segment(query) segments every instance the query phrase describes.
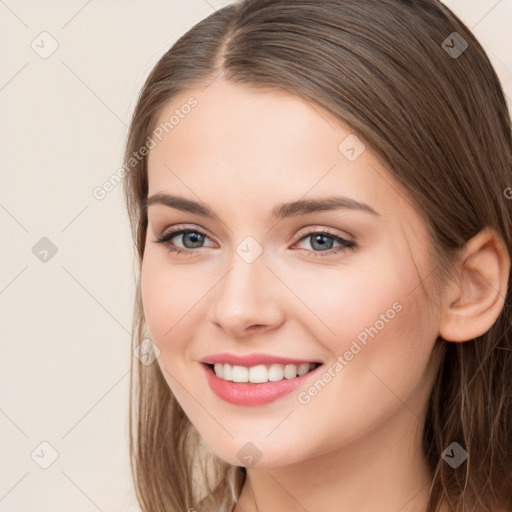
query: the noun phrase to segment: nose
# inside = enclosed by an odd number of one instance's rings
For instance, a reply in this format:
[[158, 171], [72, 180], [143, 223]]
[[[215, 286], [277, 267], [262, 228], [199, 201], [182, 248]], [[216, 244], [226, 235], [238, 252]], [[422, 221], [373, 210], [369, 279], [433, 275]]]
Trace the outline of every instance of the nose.
[[285, 321], [285, 287], [272, 270], [268, 266], [263, 254], [250, 264], [235, 253], [231, 266], [212, 291], [214, 298], [210, 310], [209, 319], [219, 328], [224, 330], [226, 335], [235, 338], [243, 338], [254, 333], [276, 329]]

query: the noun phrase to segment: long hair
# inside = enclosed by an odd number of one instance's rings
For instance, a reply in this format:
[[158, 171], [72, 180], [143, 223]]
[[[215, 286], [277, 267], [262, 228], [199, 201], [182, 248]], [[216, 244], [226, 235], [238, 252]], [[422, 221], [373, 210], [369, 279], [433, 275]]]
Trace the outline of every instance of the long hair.
[[[143, 205], [148, 193], [147, 158], [141, 152], [155, 129], [160, 112], [176, 94], [220, 77], [236, 84], [286, 90], [332, 113], [380, 157], [422, 214], [430, 237], [428, 245], [436, 264], [436, 283], [454, 277], [454, 258], [469, 239], [485, 227], [492, 228], [502, 239], [512, 255], [512, 212], [504, 191], [512, 185], [512, 150], [511, 119], [500, 82], [484, 50], [466, 25], [438, 0], [244, 0], [221, 8], [191, 28], [163, 55], [146, 79], [133, 114], [126, 144], [125, 162], [131, 162], [122, 183], [135, 246], [134, 271], [137, 291], [134, 306], [132, 351], [147, 337], [140, 287], [140, 270], [145, 248], [147, 213]], [[427, 512], [436, 512], [445, 498], [454, 512], [512, 510], [512, 384], [511, 285], [509, 280], [504, 306], [496, 322], [482, 336], [460, 344], [437, 338], [442, 355], [428, 404], [423, 434], [423, 451], [433, 476]], [[190, 510], [231, 511], [247, 477], [245, 468], [230, 465], [208, 450], [174, 397], [157, 364], [145, 365], [133, 356], [130, 389], [130, 461], [138, 500], [144, 512], [174, 512]], [[454, 470], [441, 458], [444, 450], [455, 440], [468, 452], [467, 462]]]

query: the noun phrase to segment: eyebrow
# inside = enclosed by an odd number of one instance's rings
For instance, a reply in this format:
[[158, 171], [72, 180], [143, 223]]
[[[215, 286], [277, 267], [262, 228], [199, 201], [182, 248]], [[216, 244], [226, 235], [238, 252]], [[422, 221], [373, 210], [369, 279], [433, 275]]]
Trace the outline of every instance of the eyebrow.
[[[339, 209], [344, 209], [362, 211], [377, 216], [381, 215], [367, 204], [359, 202], [351, 198], [343, 196], [332, 196], [327, 198], [305, 200], [303, 199], [280, 204], [274, 207], [272, 211], [272, 218], [279, 219], [308, 214], [321, 211], [331, 211]], [[216, 218], [216, 216], [209, 207], [192, 200], [159, 192], [146, 199], [145, 207], [148, 208], [152, 205], [159, 204], [182, 211], [210, 218]]]

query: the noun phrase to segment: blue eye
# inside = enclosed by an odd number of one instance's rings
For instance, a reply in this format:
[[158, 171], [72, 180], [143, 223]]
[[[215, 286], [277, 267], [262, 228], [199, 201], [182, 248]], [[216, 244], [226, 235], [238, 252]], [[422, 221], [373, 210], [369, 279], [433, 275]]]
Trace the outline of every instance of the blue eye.
[[[165, 245], [169, 250], [169, 252], [180, 253], [189, 253], [196, 252], [189, 248], [181, 249], [171, 242], [172, 239], [176, 237], [181, 235], [185, 235], [194, 234], [195, 236], [191, 237], [192, 244], [201, 243], [207, 236], [201, 232], [196, 230], [186, 229], [178, 229], [169, 232], [166, 234], [156, 239], [155, 242], [161, 244]], [[200, 246], [194, 248], [201, 248]], [[182, 242], [184, 239], [182, 237]]]
[[[193, 250], [203, 248], [200, 243], [203, 243], [207, 235], [195, 229], [176, 229], [156, 238], [154, 242], [165, 245], [169, 251], [178, 254], [191, 254], [198, 251]], [[310, 238], [312, 242], [321, 248], [319, 251], [311, 250], [307, 250], [310, 257], [327, 256], [350, 250], [357, 248], [357, 244], [353, 241], [345, 239], [339, 236], [324, 230], [325, 231], [312, 231], [308, 232], [298, 239], [297, 242]], [[177, 236], [182, 236], [182, 243], [186, 240], [195, 247], [190, 247], [180, 248], [170, 241]], [[332, 244], [325, 241], [330, 239], [340, 243], [338, 247], [332, 248]], [[326, 250], [322, 249], [322, 245], [324, 247], [328, 246]], [[186, 235], [195, 235], [187, 238]]]
[[[300, 238], [299, 241], [305, 240], [309, 238], [311, 239], [310, 243], [312, 247], [317, 246], [321, 247], [319, 251], [307, 251], [309, 252], [308, 256], [315, 257], [319, 257], [327, 256], [354, 249], [358, 246], [355, 242], [348, 240], [327, 231], [314, 231], [308, 233]], [[332, 243], [324, 241], [329, 239], [339, 243], [339, 247], [332, 248]], [[327, 249], [323, 249], [323, 247], [327, 247]]]

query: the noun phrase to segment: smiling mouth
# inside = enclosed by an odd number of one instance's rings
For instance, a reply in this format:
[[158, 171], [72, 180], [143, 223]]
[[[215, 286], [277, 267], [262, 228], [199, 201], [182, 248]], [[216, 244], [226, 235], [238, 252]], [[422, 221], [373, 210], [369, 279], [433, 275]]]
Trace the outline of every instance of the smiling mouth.
[[311, 372], [323, 364], [321, 363], [285, 364], [280, 364], [258, 365], [250, 367], [225, 363], [221, 363], [209, 364], [203, 363], [219, 378], [227, 382], [253, 384], [261, 384], [269, 382], [278, 382], [284, 380], [292, 380]]

